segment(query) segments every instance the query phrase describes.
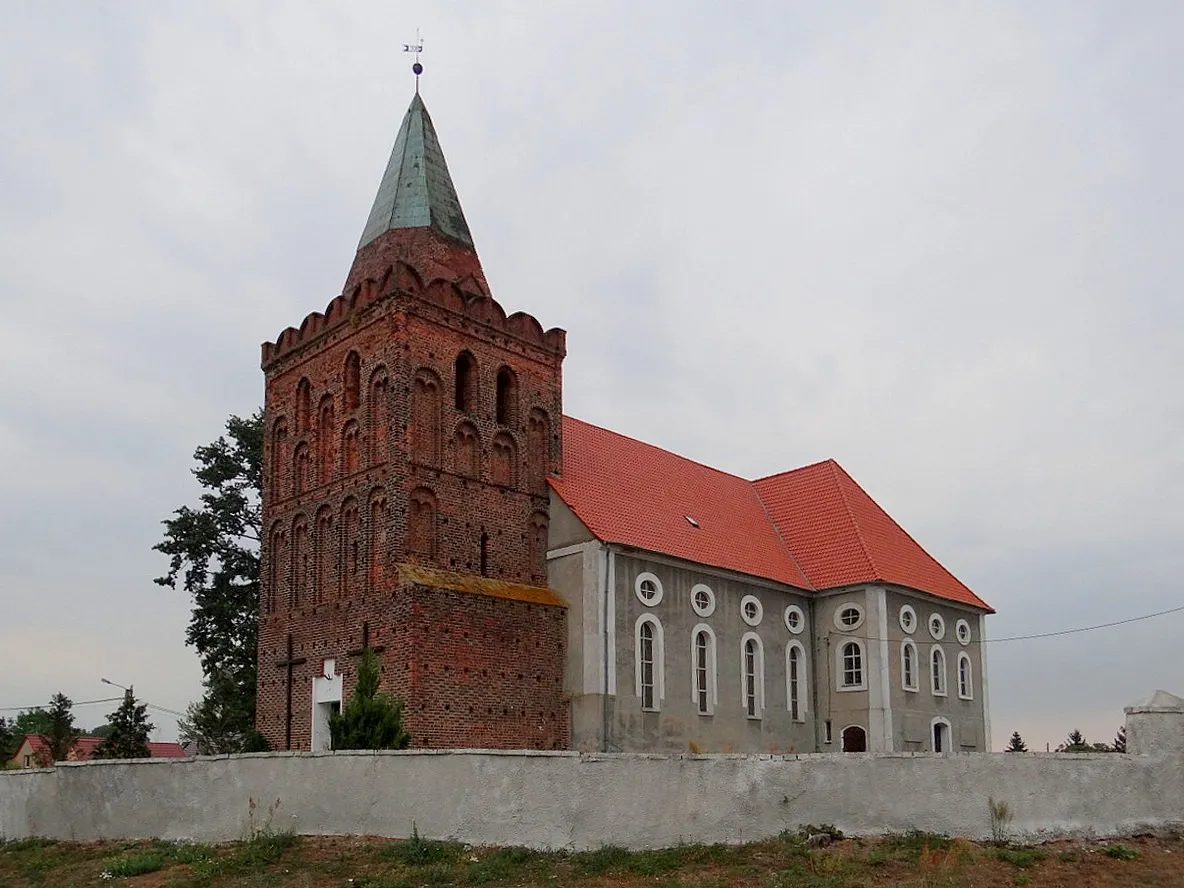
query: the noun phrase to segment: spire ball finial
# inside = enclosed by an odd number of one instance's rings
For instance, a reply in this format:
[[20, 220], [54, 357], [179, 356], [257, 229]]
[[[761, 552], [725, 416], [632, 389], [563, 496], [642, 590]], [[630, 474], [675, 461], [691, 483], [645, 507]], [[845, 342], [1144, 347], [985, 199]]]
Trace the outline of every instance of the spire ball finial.
[[412, 66], [412, 71], [417, 77], [422, 74], [424, 69], [422, 64], [417, 61]]

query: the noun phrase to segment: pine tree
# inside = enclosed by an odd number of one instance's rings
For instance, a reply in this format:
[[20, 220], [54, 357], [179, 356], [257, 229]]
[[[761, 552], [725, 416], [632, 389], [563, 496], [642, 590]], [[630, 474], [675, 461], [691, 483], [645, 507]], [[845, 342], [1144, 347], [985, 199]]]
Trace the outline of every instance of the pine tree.
[[63, 694], [57, 693], [51, 698], [43, 735], [48, 747], [40, 764], [48, 765], [54, 762], [66, 760], [77, 738], [82, 732], [74, 726], [74, 717], [72, 711], [72, 701]]
[[107, 737], [92, 752], [92, 759], [126, 759], [151, 757], [147, 739], [155, 726], [146, 719], [147, 704], [137, 703], [131, 687], [126, 692], [119, 708], [107, 717], [111, 730]]
[[1127, 753], [1127, 743], [1125, 725], [1122, 725], [1117, 731], [1113, 745], [1113, 751], [1117, 753]]
[[1029, 750], [1018, 731], [1014, 731], [1010, 739], [1009, 744], [1005, 751], [1008, 752], [1026, 752]]
[[1057, 747], [1057, 752], [1069, 752], [1073, 753], [1097, 751], [1085, 739], [1079, 730], [1075, 729], [1070, 732], [1066, 741]]
[[409, 746], [412, 737], [403, 729], [402, 721], [403, 703], [379, 692], [379, 663], [373, 651], [367, 648], [363, 653], [353, 696], [341, 712], [331, 715], [329, 725], [333, 749], [403, 749]]

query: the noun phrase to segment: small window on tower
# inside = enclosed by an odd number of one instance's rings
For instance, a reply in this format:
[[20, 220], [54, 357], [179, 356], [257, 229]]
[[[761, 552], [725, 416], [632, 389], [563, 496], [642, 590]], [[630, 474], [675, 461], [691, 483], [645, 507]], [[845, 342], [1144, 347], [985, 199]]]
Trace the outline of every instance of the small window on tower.
[[516, 378], [512, 370], [508, 367], [503, 366], [498, 372], [496, 382], [496, 420], [499, 424], [512, 425], [516, 423], [517, 417], [517, 385]]
[[466, 413], [473, 413], [476, 407], [477, 399], [477, 369], [475, 359], [471, 353], [464, 351], [457, 357], [455, 367], [455, 405], [457, 410]]

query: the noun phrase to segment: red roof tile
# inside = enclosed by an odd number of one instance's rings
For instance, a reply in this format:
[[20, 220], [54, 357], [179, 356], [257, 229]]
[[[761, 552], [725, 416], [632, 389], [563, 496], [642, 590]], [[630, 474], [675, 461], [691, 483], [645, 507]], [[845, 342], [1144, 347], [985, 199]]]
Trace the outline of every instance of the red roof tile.
[[[71, 748], [69, 755], [70, 760], [87, 760], [91, 758], [95, 748], [102, 742], [102, 738], [91, 736], [79, 736]], [[183, 758], [187, 756], [181, 744], [173, 742], [160, 742], [150, 741], [148, 744], [151, 758]], [[25, 737], [29, 741], [31, 750], [36, 753], [48, 750], [48, 743], [42, 735], [29, 734]]]
[[781, 535], [810, 579], [818, 589], [872, 581], [891, 583], [927, 592], [936, 596], [990, 611], [990, 607], [941, 565], [910, 536], [832, 459], [753, 482]]
[[812, 588], [776, 534], [751, 483], [642, 442], [569, 417], [564, 417], [563, 474], [551, 481], [558, 494], [599, 539], [769, 579], [802, 588]]
[[809, 589], [823, 589], [863, 582], [890, 582], [989, 611], [988, 606], [925, 551], [833, 460], [750, 482], [631, 438], [564, 416], [563, 474], [551, 480], [555, 491], [597, 538]]

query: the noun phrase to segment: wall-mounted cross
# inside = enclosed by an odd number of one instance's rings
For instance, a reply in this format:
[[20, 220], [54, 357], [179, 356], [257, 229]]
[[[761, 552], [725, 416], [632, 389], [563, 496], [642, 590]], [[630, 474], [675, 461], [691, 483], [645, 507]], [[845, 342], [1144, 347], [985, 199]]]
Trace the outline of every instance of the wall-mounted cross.
[[293, 667], [307, 662], [305, 657], [295, 658], [293, 654], [293, 639], [292, 634], [288, 632], [286, 646], [286, 658], [275, 663], [276, 668], [286, 668], [286, 710], [285, 733], [285, 749], [291, 750], [292, 720], [292, 707]]

